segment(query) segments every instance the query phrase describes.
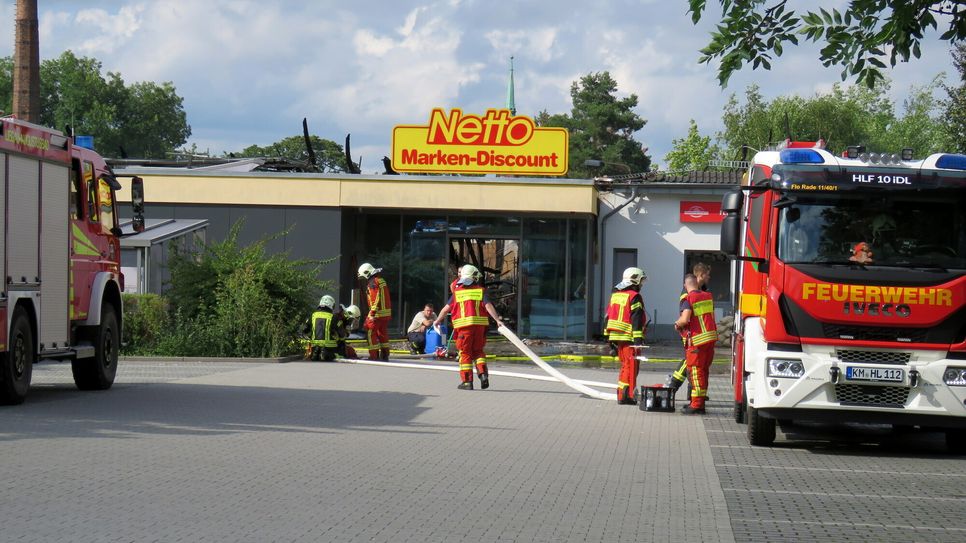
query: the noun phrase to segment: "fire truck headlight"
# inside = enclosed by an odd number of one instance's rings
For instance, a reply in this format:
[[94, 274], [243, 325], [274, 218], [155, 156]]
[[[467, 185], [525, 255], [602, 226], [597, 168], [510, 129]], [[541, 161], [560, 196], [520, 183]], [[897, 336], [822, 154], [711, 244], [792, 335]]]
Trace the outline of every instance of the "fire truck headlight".
[[956, 367], [948, 367], [943, 374], [943, 380], [945, 384], [952, 386], [966, 386], [966, 368]]
[[768, 377], [795, 378], [799, 378], [803, 376], [805, 372], [804, 364], [800, 360], [790, 359], [770, 359], [768, 361]]

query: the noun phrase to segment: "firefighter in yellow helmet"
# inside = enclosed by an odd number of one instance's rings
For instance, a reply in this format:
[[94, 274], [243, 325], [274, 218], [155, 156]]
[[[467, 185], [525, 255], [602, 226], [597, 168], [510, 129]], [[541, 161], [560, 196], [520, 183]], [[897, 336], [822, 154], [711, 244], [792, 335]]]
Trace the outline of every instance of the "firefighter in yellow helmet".
[[331, 295], [324, 295], [320, 300], [318, 306], [312, 314], [306, 327], [310, 333], [309, 342], [311, 347], [310, 359], [314, 361], [322, 360], [331, 361], [335, 359], [338, 338], [336, 332], [336, 325], [333, 313], [335, 301]]
[[464, 390], [473, 390], [473, 366], [475, 362], [481, 389], [489, 388], [488, 371], [485, 356], [486, 333], [489, 326], [488, 314], [501, 327], [502, 321], [486, 294], [481, 272], [473, 265], [467, 264], [460, 269], [459, 278], [452, 286], [453, 292], [449, 301], [440, 311], [433, 324], [438, 333], [440, 324], [451, 311], [456, 344], [459, 354], [459, 371], [461, 382], [458, 388]]
[[607, 310], [607, 316], [604, 333], [610, 342], [615, 346], [620, 365], [617, 394], [618, 403], [624, 405], [636, 405], [635, 397], [637, 376], [639, 371], [639, 362], [636, 357], [636, 347], [643, 344], [646, 321], [644, 302], [640, 292], [641, 287], [647, 276], [641, 268], [630, 267], [624, 270], [621, 282], [614, 287]]

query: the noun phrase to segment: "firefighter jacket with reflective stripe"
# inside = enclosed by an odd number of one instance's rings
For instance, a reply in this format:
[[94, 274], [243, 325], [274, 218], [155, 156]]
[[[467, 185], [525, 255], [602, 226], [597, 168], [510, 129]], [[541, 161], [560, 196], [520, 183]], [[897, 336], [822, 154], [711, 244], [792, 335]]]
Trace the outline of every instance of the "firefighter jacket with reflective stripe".
[[376, 318], [387, 318], [391, 317], [391, 300], [387, 283], [382, 277], [374, 276], [368, 280], [367, 299], [370, 313]]
[[642, 297], [639, 292], [631, 288], [613, 292], [607, 310], [607, 319], [604, 332], [610, 341], [632, 341], [636, 339], [644, 340], [645, 310]]
[[456, 285], [453, 292], [452, 319], [454, 330], [474, 325], [488, 326], [489, 322], [485, 309], [484, 290], [483, 285], [475, 284], [470, 286]]
[[689, 324], [690, 341], [693, 346], [698, 346], [717, 341], [717, 333], [714, 315], [713, 298], [711, 293], [699, 290], [695, 290], [688, 293], [687, 297], [692, 309], [692, 315]]
[[333, 348], [337, 347], [337, 338], [334, 329], [333, 312], [323, 309], [318, 309], [311, 315], [312, 327], [312, 344], [318, 346]]

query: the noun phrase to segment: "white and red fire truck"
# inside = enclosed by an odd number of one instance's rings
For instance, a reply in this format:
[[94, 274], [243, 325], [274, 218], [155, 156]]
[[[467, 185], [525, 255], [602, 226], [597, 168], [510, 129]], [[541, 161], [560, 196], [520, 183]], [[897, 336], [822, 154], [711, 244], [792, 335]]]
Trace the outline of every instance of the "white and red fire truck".
[[822, 142], [787, 142], [781, 149], [756, 153], [741, 188], [723, 198], [722, 250], [739, 260], [736, 282], [736, 313], [732, 371], [735, 394], [735, 420], [748, 423], [748, 439], [754, 445], [770, 445], [776, 437], [776, 421], [823, 421], [868, 423], [944, 430], [949, 450], [966, 453], [966, 155], [938, 154], [914, 161], [910, 149], [900, 155], [871, 153], [854, 146], [837, 157], [823, 148]]
[[[82, 390], [108, 389], [114, 382], [121, 334], [123, 277], [120, 271], [119, 227], [114, 193], [120, 186], [102, 158], [92, 150], [80, 146], [63, 133], [9, 117], [0, 117], [0, 207], [3, 211], [0, 235], [0, 276], [3, 280], [0, 302], [0, 404], [21, 404], [29, 392], [33, 364], [41, 360], [70, 360], [75, 384]], [[143, 225], [143, 187], [139, 178], [132, 182], [132, 200], [135, 204], [135, 223]]]

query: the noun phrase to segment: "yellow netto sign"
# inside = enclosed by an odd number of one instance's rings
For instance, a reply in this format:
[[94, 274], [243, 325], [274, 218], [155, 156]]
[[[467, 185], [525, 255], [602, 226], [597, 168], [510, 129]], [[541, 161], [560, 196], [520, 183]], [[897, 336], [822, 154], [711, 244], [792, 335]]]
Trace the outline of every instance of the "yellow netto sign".
[[428, 125], [402, 125], [394, 127], [392, 149], [392, 164], [394, 171], [410, 173], [460, 173], [561, 176], [567, 172], [568, 146], [568, 133], [566, 129], [537, 127], [531, 117], [515, 116], [507, 109], [490, 109], [482, 116], [463, 113], [461, 109], [455, 108], [446, 113], [442, 108], [436, 108], [431, 113]]

